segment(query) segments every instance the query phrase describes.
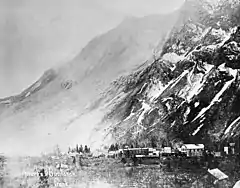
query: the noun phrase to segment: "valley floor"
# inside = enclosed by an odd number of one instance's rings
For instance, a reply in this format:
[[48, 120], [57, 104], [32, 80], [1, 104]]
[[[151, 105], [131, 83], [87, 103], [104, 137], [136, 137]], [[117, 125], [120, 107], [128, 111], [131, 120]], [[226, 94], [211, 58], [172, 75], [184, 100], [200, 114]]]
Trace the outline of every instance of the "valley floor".
[[[181, 188], [179, 187], [188, 188], [200, 188], [223, 187], [227, 188], [233, 186], [237, 179], [232, 177], [229, 171], [229, 180], [224, 182], [222, 181], [214, 185], [206, 175], [207, 169], [197, 169], [189, 171], [181, 169], [164, 169], [159, 166], [161, 165], [139, 165], [135, 167], [125, 166], [117, 159], [107, 158], [104, 157], [100, 158], [87, 157], [82, 160], [82, 165], [78, 169], [68, 160], [66, 156], [56, 157], [43, 156], [42, 158], [28, 158], [15, 160], [11, 160], [2, 171], [0, 188], [77, 188], [121, 188], [129, 188], [133, 187], [140, 188]], [[40, 178], [34, 169], [38, 170], [43, 168], [45, 169], [45, 173], [49, 172], [48, 178]], [[65, 163], [66, 165], [60, 170], [56, 168], [56, 164], [60, 163]]]

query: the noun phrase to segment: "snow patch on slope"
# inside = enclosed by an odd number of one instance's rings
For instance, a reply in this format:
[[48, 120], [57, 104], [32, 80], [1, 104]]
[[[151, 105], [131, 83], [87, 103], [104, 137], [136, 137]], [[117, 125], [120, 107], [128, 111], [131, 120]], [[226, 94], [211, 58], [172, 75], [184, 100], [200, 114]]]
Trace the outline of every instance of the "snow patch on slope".
[[209, 27], [205, 29], [200, 36], [195, 37], [193, 40], [195, 42], [199, 41], [206, 36], [206, 34], [210, 31], [211, 27]]
[[189, 73], [189, 70], [185, 70], [180, 76], [173, 81], [174, 82], [169, 84], [171, 84], [170, 88], [172, 88], [176, 85], [177, 85], [180, 80]]
[[205, 124], [201, 124], [193, 133], [192, 135], [195, 136], [201, 129], [204, 125]]
[[195, 102], [194, 107], [196, 108], [200, 103], [199, 102]]
[[219, 72], [220, 71], [226, 71], [226, 67], [224, 66], [227, 64], [224, 63], [222, 64], [218, 67]]
[[191, 111], [190, 107], [187, 107], [187, 109], [185, 113], [184, 114], [184, 123], [186, 123], [186, 120], [188, 116]]
[[218, 36], [222, 39], [224, 39], [227, 35], [226, 31], [222, 30], [221, 28], [219, 29], [214, 29], [213, 27], [212, 31], [212, 35], [217, 36]]
[[198, 78], [194, 84], [193, 82], [193, 87], [191, 88], [193, 88], [189, 94], [188, 97], [189, 101], [191, 99], [192, 95], [192, 94], [196, 93], [194, 94], [199, 94], [197, 93], [201, 91], [199, 91], [199, 86], [202, 87], [204, 82], [205, 81], [207, 76], [214, 67], [214, 65], [210, 65], [206, 63], [204, 66], [205, 72], [205, 74], [202, 74], [202, 75], [199, 80]]
[[24, 96], [26, 97], [30, 96], [31, 93], [29, 92]]
[[42, 83], [39, 81], [35, 84], [34, 84], [32, 88], [31, 87], [31, 91], [35, 91], [36, 90], [40, 87]]
[[127, 121], [128, 120], [136, 114], [132, 111], [134, 110], [132, 108], [130, 115], [122, 121]]
[[222, 40], [222, 42], [217, 45], [220, 46], [224, 45], [227, 40], [229, 40], [229, 39], [231, 36], [231, 34], [236, 32], [237, 28], [238, 27], [233, 27], [235, 28], [230, 28], [230, 31], [225, 33], [225, 38], [226, 39]]
[[139, 95], [141, 93], [147, 84], [148, 83], [144, 83], [144, 84], [141, 89], [138, 93]]
[[175, 79], [170, 81], [167, 85], [163, 86], [164, 85], [160, 82], [156, 85], [153, 86], [148, 93], [148, 97], [150, 98], [150, 102], [152, 102], [162, 94], [163, 92], [164, 91], [169, 88], [170, 89], [174, 87], [176, 85], [177, 85], [180, 80], [189, 73], [189, 70], [185, 70], [180, 76]]
[[205, 117], [200, 120], [201, 125], [194, 131], [192, 135], [195, 136], [201, 129], [204, 125], [203, 121], [205, 120]]
[[0, 104], [11, 104], [12, 101], [9, 99], [7, 100], [0, 101]]
[[137, 122], [138, 125], [142, 124], [142, 120], [144, 119], [144, 114], [148, 112], [151, 108], [150, 105], [144, 102], [143, 101], [141, 110], [143, 110], [138, 119]]
[[184, 56], [180, 56], [175, 53], [167, 53], [163, 55], [162, 60], [171, 62], [171, 63], [175, 64], [184, 59], [185, 57]]
[[164, 105], [166, 105], [168, 111], [172, 110], [171, 109], [171, 107], [169, 103], [168, 102]]
[[224, 134], [230, 133], [229, 132], [236, 123], [237, 122], [240, 120], [240, 116], [232, 122], [225, 131]]
[[200, 93], [203, 88], [204, 82], [206, 78], [206, 75], [212, 70], [214, 66], [213, 65], [205, 64], [205, 74], [202, 74], [202, 73], [194, 75], [192, 72], [193, 70], [189, 73], [188, 78], [188, 84], [182, 90], [182, 97], [186, 99], [189, 103], [190, 102], [192, 98], [196, 95]]
[[212, 105], [216, 102], [220, 102], [221, 100], [221, 98], [220, 98], [224, 92], [232, 83], [235, 79], [237, 74], [237, 70], [234, 70], [232, 69], [230, 70], [232, 74], [234, 77], [233, 79], [225, 83], [225, 84], [221, 90], [217, 93], [209, 105], [201, 110], [200, 113], [196, 116], [192, 122], [194, 121], [203, 115], [206, 111], [210, 109]]
[[148, 99], [149, 97], [151, 102], [155, 99], [165, 90], [166, 86], [163, 86], [163, 85], [159, 80], [158, 84], [152, 86], [148, 93]]

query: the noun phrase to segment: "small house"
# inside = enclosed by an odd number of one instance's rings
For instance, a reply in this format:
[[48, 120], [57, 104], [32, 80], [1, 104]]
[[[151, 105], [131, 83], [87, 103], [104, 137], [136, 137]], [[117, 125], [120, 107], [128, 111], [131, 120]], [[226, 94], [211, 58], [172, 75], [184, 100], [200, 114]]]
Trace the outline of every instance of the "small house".
[[163, 153], [167, 153], [171, 154], [172, 152], [172, 148], [170, 147], [164, 147], [163, 149]]
[[180, 151], [186, 153], [186, 154], [188, 157], [195, 156], [202, 156], [203, 154], [204, 148], [204, 144], [185, 144], [181, 146]]

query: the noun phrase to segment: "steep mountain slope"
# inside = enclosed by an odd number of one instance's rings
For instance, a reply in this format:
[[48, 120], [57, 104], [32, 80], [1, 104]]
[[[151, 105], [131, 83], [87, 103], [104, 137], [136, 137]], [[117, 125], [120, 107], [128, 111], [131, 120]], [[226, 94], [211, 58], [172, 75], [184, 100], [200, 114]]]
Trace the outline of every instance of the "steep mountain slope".
[[127, 19], [116, 28], [101, 36], [97, 37], [89, 43], [73, 61], [48, 71], [35, 83], [19, 95], [0, 100], [1, 150], [12, 154], [14, 146], [15, 153], [37, 153], [58, 144], [63, 148], [72, 143], [87, 143], [91, 140], [92, 149], [117, 141], [133, 144], [148, 144], [157, 145], [183, 142], [195, 142], [212, 143], [237, 136], [239, 132], [239, 76], [240, 28], [239, 2], [235, 0], [214, 5], [203, 0], [199, 1], [189, 0], [177, 11], [168, 15], [153, 15], [148, 17]]
[[[239, 95], [240, 41], [240, 7], [238, 1], [224, 2], [212, 8], [211, 4], [203, 1], [186, 1], [182, 8], [177, 24], [172, 30], [163, 48], [160, 58], [156, 60], [146, 68], [142, 68], [131, 75], [124, 77], [113, 83], [112, 87], [106, 95], [104, 102], [109, 110], [103, 121], [112, 125], [105, 131], [112, 135], [112, 140], [134, 145], [139, 144], [146, 144], [159, 145], [172, 143], [187, 142], [199, 142], [206, 143], [210, 146], [225, 139], [233, 139], [239, 135], [240, 121]], [[103, 131], [105, 127], [99, 126], [99, 130]]]
[[[97, 110], [88, 114], [84, 113], [94, 99], [98, 99], [109, 83], [121, 75], [126, 75], [130, 72], [152, 60], [152, 49], [158, 45], [159, 50], [163, 43], [159, 43], [159, 40], [164, 40], [168, 33], [175, 23], [179, 12], [175, 12], [168, 15], [154, 15], [141, 18], [130, 18], [125, 20], [116, 28], [94, 39], [83, 49], [79, 55], [70, 62], [59, 67], [46, 71], [42, 77], [19, 95], [6, 98], [0, 100], [0, 137], [1, 141], [0, 148], [4, 151], [19, 153], [37, 153], [48, 147], [58, 144], [67, 148], [67, 144], [79, 142], [87, 143], [88, 137], [92, 128], [101, 118], [103, 112]], [[167, 17], [168, 22], [165, 21]]]

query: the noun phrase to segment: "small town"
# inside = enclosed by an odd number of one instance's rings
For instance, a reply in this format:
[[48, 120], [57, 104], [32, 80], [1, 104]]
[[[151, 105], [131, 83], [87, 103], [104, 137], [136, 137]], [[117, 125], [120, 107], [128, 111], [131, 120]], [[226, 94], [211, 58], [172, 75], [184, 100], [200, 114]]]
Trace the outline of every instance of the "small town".
[[[77, 145], [69, 148], [67, 153], [61, 152], [58, 148], [53, 154], [46, 156], [42, 156], [41, 158], [29, 163], [29, 170], [34, 167], [34, 171], [37, 175], [29, 178], [34, 178], [38, 183], [38, 188], [45, 188], [53, 186], [58, 187], [70, 187], [78, 184], [85, 180], [86, 174], [92, 178], [98, 174], [104, 179], [105, 178], [107, 183], [111, 183], [120, 184], [122, 180], [117, 180], [113, 176], [122, 175], [130, 181], [122, 187], [129, 187], [133, 178], [137, 178], [133, 175], [137, 172], [145, 175], [146, 171], [152, 171], [154, 174], [148, 174], [151, 180], [148, 183], [145, 179], [142, 186], [154, 187], [194, 187], [198, 188], [213, 187], [232, 187], [239, 179], [239, 171], [240, 167], [239, 152], [235, 143], [231, 142], [223, 147], [221, 151], [208, 150], [204, 144], [182, 144], [177, 147], [171, 147], [153, 148], [149, 147], [139, 148], [130, 147], [126, 144], [111, 144], [106, 152], [91, 152], [91, 148], [87, 146]], [[153, 176], [158, 179], [153, 186]], [[20, 187], [27, 187], [23, 183]], [[25, 176], [30, 176], [25, 173]], [[94, 180], [91, 178], [90, 182]], [[26, 159], [24, 159], [26, 164]]]

